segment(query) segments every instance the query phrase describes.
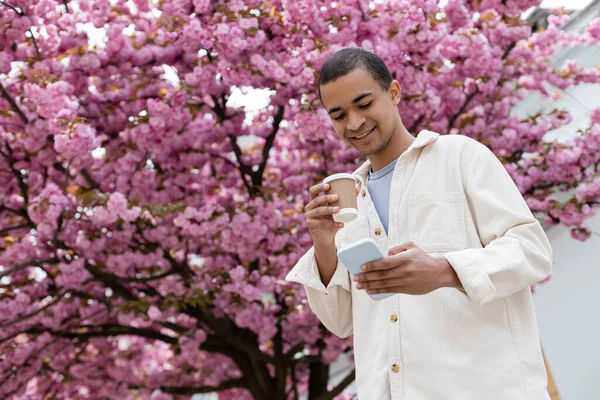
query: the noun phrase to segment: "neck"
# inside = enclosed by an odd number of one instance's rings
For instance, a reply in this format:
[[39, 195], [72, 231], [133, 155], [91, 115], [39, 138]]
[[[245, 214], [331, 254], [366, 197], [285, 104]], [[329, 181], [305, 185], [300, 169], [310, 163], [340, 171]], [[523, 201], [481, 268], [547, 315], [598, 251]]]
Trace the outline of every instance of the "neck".
[[375, 154], [368, 155], [368, 158], [372, 167], [372, 171], [375, 172], [383, 168], [394, 160], [396, 159], [408, 149], [415, 139], [405, 128], [401, 122], [399, 128], [393, 133], [385, 147]]

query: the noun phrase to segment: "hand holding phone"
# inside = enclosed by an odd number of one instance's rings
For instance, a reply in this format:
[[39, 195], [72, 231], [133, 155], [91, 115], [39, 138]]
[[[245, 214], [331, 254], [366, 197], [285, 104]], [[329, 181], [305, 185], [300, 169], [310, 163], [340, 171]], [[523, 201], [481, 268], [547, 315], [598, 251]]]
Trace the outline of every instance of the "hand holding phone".
[[[372, 238], [365, 238], [351, 244], [337, 251], [338, 258], [344, 265], [352, 275], [357, 275], [363, 273], [361, 266], [368, 262], [380, 259], [386, 257]], [[382, 300], [391, 296], [395, 293], [385, 293], [383, 294], [377, 294], [369, 295], [374, 301]]]

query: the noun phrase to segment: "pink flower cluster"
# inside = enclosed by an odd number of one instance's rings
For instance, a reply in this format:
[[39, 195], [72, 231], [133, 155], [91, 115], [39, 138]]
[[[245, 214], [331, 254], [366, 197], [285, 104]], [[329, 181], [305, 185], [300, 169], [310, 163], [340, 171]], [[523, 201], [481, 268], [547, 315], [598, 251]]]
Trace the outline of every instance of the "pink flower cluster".
[[132, 222], [139, 216], [141, 209], [140, 207], [136, 206], [129, 208], [127, 200], [123, 194], [118, 192], [115, 192], [110, 195], [106, 206], [100, 206], [95, 209], [92, 220], [98, 225], [110, 225], [116, 222], [119, 217], [126, 222]]

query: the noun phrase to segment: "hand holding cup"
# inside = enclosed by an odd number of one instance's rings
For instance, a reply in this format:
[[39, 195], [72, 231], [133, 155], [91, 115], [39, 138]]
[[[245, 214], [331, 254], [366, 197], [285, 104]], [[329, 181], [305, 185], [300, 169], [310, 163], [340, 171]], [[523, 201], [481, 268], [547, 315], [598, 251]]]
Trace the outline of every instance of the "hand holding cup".
[[322, 242], [326, 243], [333, 242], [335, 235], [344, 225], [334, 221], [332, 215], [338, 212], [341, 207], [329, 205], [339, 200], [337, 194], [324, 194], [330, 188], [329, 184], [321, 183], [313, 186], [309, 189], [310, 201], [305, 207], [305, 214], [308, 230], [314, 242]]
[[356, 200], [357, 192], [355, 186], [356, 181], [354, 176], [350, 174], [335, 174], [325, 179], [324, 182], [313, 186], [309, 189], [310, 201], [305, 207], [305, 215], [309, 232], [314, 242], [329, 243], [333, 243], [336, 233], [344, 226], [344, 222], [349, 222], [353, 220], [357, 217], [357, 205]]

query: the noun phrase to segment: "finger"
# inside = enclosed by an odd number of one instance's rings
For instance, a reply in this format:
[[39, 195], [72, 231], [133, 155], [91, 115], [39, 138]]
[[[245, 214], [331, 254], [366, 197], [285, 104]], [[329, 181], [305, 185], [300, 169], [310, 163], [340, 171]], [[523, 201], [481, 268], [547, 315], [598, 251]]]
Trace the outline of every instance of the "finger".
[[388, 254], [390, 256], [395, 255], [413, 248], [417, 247], [414, 243], [409, 241], [393, 247], [389, 249]]
[[336, 222], [332, 219], [309, 219], [307, 222], [307, 226], [309, 230], [313, 230], [316, 228], [327, 229], [331, 229], [337, 231], [343, 228], [345, 224]]
[[410, 289], [410, 287], [406, 286], [395, 286], [391, 287], [375, 289], [369, 289], [365, 291], [369, 295], [382, 294], [395, 293], [414, 294]]
[[361, 267], [362, 271], [366, 272], [373, 271], [387, 270], [398, 266], [395, 256], [390, 256], [377, 260], [366, 263]]
[[330, 195], [322, 195], [318, 196], [309, 202], [305, 207], [305, 211], [308, 211], [316, 208], [321, 206], [325, 206], [338, 200], [338, 195], [336, 194], [332, 194]]
[[386, 279], [390, 279], [397, 278], [403, 272], [397, 268], [390, 268], [392, 269], [379, 270], [358, 274], [353, 277], [354, 282], [364, 282], [381, 280]]
[[392, 279], [385, 279], [374, 281], [357, 284], [357, 289], [364, 290], [376, 290], [397, 287], [401, 287], [406, 286], [406, 280], [402, 278], [396, 278]]
[[340, 207], [336, 206], [322, 206], [324, 207], [319, 207], [309, 211], [305, 214], [305, 216], [307, 220], [312, 219], [322, 219], [338, 212]]
[[329, 188], [329, 184], [325, 183], [326, 184], [321, 183], [313, 186], [309, 189], [309, 193], [311, 200], [315, 198], [320, 194], [318, 193], [326, 192]]
[[323, 226], [326, 228], [334, 229], [338, 230], [342, 229], [345, 225], [344, 223], [333, 221], [335, 220], [326, 220], [324, 221], [323, 222]]

